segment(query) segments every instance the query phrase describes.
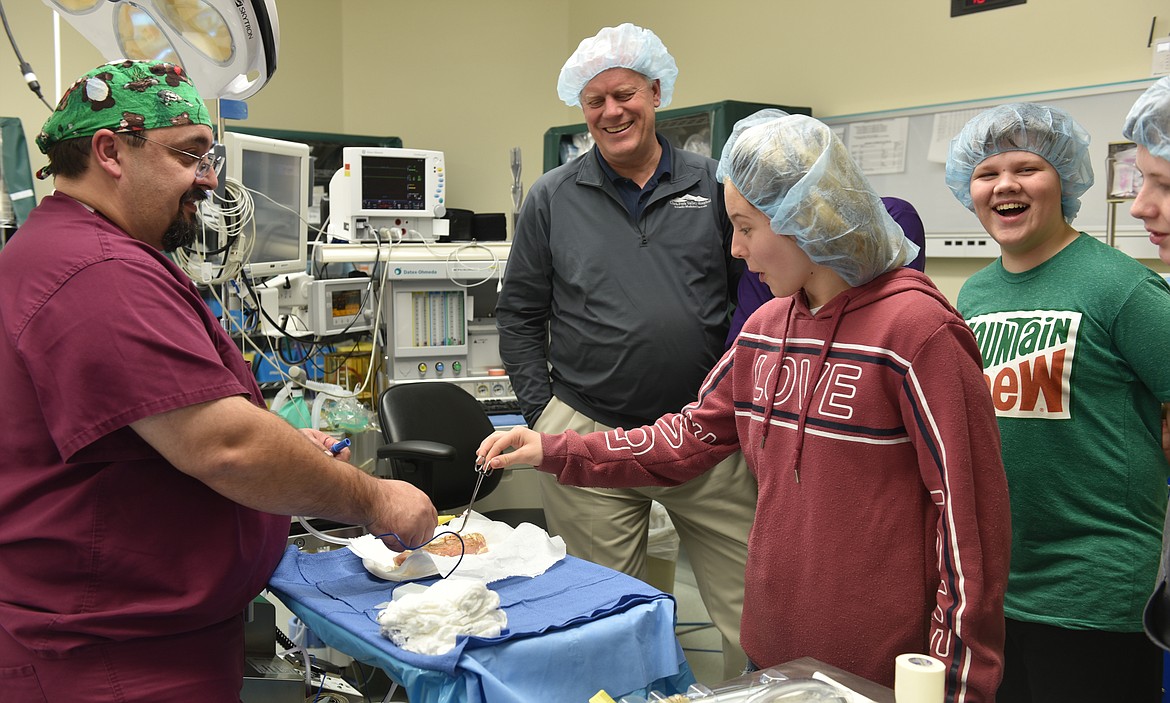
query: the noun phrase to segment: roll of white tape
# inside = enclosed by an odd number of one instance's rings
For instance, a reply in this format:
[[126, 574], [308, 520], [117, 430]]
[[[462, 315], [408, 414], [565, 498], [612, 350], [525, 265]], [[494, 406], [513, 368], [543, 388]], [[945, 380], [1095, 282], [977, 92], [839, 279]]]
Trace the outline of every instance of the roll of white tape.
[[945, 695], [945, 665], [939, 660], [927, 655], [910, 653], [896, 656], [895, 685], [895, 703], [942, 703]]

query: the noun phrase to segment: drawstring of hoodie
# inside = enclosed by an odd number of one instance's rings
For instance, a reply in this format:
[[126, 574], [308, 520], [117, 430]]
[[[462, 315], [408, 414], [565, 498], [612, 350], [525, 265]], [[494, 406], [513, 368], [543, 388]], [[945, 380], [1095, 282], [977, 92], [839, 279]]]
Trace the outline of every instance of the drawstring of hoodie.
[[764, 448], [770, 427], [770, 420], [774, 411], [776, 395], [782, 373], [782, 362], [788, 341], [788, 334], [796, 307], [795, 299], [790, 306], [785, 319], [784, 327], [780, 336], [780, 357], [781, 363], [776, 366], [767, 395], [762, 400], [764, 409], [762, 434], [760, 445], [760, 449]]
[[805, 438], [805, 428], [809, 411], [812, 405], [812, 397], [827, 366], [827, 358], [838, 330], [843, 320], [845, 311], [850, 301], [850, 297], [847, 292], [841, 294], [840, 303], [832, 319], [833, 325], [831, 332], [825, 339], [816, 364], [816, 372], [812, 379], [802, 402], [796, 430], [796, 442], [792, 453], [791, 464], [793, 468], [796, 484], [800, 484], [800, 466]]

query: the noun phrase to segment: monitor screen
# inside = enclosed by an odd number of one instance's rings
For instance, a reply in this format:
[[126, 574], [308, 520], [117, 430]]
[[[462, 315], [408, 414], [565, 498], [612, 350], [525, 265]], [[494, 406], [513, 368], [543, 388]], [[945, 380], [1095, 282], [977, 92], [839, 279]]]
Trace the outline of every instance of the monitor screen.
[[319, 336], [323, 336], [368, 330], [372, 328], [374, 300], [376, 296], [370, 295], [370, 280], [363, 278], [347, 278], [343, 279], [317, 279], [310, 284], [309, 317], [312, 331]]
[[434, 219], [444, 216], [446, 176], [444, 170], [444, 155], [441, 151], [383, 147], [344, 147], [343, 164], [330, 179], [328, 232], [333, 243], [405, 239], [433, 239]]
[[426, 158], [405, 158], [370, 155], [361, 155], [361, 210], [423, 211], [426, 206]]
[[264, 277], [305, 271], [307, 263], [308, 208], [311, 189], [310, 174], [310, 151], [307, 145], [251, 135], [227, 132], [223, 135], [227, 161], [225, 176], [239, 183], [251, 197], [253, 226], [244, 222], [243, 232], [252, 239], [249, 253], [244, 263], [245, 269], [252, 277]]

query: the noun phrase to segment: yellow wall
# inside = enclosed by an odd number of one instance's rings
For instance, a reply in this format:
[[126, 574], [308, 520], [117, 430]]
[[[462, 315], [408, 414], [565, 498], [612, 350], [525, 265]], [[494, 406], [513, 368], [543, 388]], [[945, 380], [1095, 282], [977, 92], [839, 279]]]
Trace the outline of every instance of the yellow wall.
[[527, 188], [541, 173], [543, 133], [548, 126], [581, 120], [555, 98], [556, 73], [568, 55], [566, 31], [568, 0], [518, 1], [446, 0], [442, 2], [343, 0], [342, 35], [344, 66], [340, 76], [345, 96], [343, 122], [346, 133], [399, 135], [406, 146], [444, 150], [448, 176], [447, 201], [450, 206], [482, 212], [512, 212], [510, 148], [521, 147], [523, 162], [522, 178]]
[[[278, 0], [281, 35], [279, 67], [274, 81], [249, 101], [252, 126], [400, 136], [406, 145], [446, 151], [449, 205], [484, 212], [507, 212], [511, 210], [509, 149], [522, 147], [526, 188], [541, 172], [543, 132], [550, 126], [581, 122], [580, 112], [559, 102], [554, 91], [558, 69], [580, 40], [603, 26], [629, 21], [652, 27], [663, 39], [681, 68], [672, 108], [730, 99], [812, 106], [815, 115], [826, 117], [1148, 78], [1152, 54], [1147, 47], [1151, 21], [1165, 5], [1158, 0], [1102, 3], [1096, 0], [1028, 0], [1027, 4], [951, 19], [947, 0], [898, 0], [896, 6], [859, 0], [808, 2], [804, 0], [641, 0], [635, 3], [606, 0], [447, 0], [441, 3], [400, 0]], [[53, 101], [52, 12], [37, 0], [5, 3], [17, 41]], [[11, 58], [0, 72], [3, 114], [21, 117], [31, 141], [47, 112], [25, 87]], [[73, 29], [62, 22], [64, 45], [61, 70], [66, 84], [101, 59]], [[932, 260], [927, 270], [952, 301], [963, 280], [987, 260]], [[1170, 16], [1163, 12], [1155, 29], [1158, 36], [1170, 35]], [[34, 169], [43, 162], [33, 148]]]
[[1127, 0], [1108, 4], [1092, 0], [1028, 0], [1025, 4], [951, 19], [948, 0], [899, 0], [895, 3], [849, 0], [810, 2], [803, 0], [725, 0], [715, 3], [686, 0], [641, 0], [637, 3], [595, 0], [572, 4], [570, 36], [586, 36], [606, 24], [622, 21], [644, 23], [661, 36], [680, 66], [679, 106], [729, 98], [813, 106], [815, 116], [831, 116], [1148, 78], [1152, 51], [1146, 47], [1152, 17], [1160, 14], [1158, 34], [1170, 34], [1170, 16], [1159, 0]]

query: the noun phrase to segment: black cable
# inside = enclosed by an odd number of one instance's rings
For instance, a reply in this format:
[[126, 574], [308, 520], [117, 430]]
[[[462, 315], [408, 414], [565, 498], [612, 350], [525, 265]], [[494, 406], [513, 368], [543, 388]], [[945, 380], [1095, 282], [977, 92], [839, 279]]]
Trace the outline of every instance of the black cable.
[[200, 255], [205, 258], [226, 253], [235, 243], [238, 238], [238, 236], [229, 236], [225, 245], [219, 248], [212, 250], [201, 250], [197, 248], [185, 246], [183, 248], [187, 253]]
[[[341, 359], [337, 360], [338, 363], [331, 368], [327, 362], [324, 366], [323, 371], [327, 378], [329, 375], [339, 373], [343, 368], [347, 368], [349, 361], [354, 360], [358, 352], [359, 340], [355, 339]], [[338, 344], [333, 347], [336, 351]], [[366, 354], [362, 352], [362, 358]]]
[[278, 626], [275, 630], [276, 641], [287, 650], [295, 649], [297, 646]]
[[413, 552], [422, 549], [436, 540], [444, 538], [447, 535], [454, 535], [461, 545], [461, 549], [459, 557], [456, 563], [447, 574], [438, 574], [439, 579], [445, 579], [449, 577], [454, 573], [461, 563], [466, 553], [467, 548], [462, 536], [457, 532], [449, 530], [445, 530], [438, 533], [420, 545], [413, 547], [406, 544], [396, 533], [390, 532], [377, 535], [377, 539], [381, 539], [387, 537], [393, 537], [404, 550]]
[[3, 23], [9, 42], [12, 47], [19, 64], [19, 68], [27, 84], [32, 91], [51, 112], [54, 108], [45, 99], [42, 93], [41, 87], [30, 65], [23, 58], [16, 43], [10, 28], [2, 3], [0, 3], [0, 19]]
[[[371, 667], [369, 675], [365, 674], [363, 664], [359, 660], [355, 659], [350, 662], [350, 667], [355, 670], [352, 675], [343, 677], [346, 681], [361, 693], [363, 702], [368, 703], [373, 703], [367, 693], [368, 688], [379, 671], [376, 667]], [[364, 680], [359, 682], [358, 678], [363, 678]]]
[[[291, 318], [286, 319], [283, 323], [274, 320], [262, 306], [258, 304], [257, 309], [267, 322], [282, 335], [282, 339], [286, 338], [290, 340], [299, 342], [301, 338], [287, 332], [286, 327]], [[255, 292], [255, 287], [250, 277], [242, 271], [239, 279], [243, 285], [248, 298], [259, 303], [260, 298]], [[281, 357], [286, 363], [299, 363], [299, 361], [291, 362], [285, 359], [282, 352]]]
[[298, 365], [304, 363], [313, 364], [312, 360], [321, 349], [316, 341], [305, 343], [298, 338], [285, 333], [284, 337], [279, 338], [277, 344], [277, 352], [280, 360], [289, 366]]

